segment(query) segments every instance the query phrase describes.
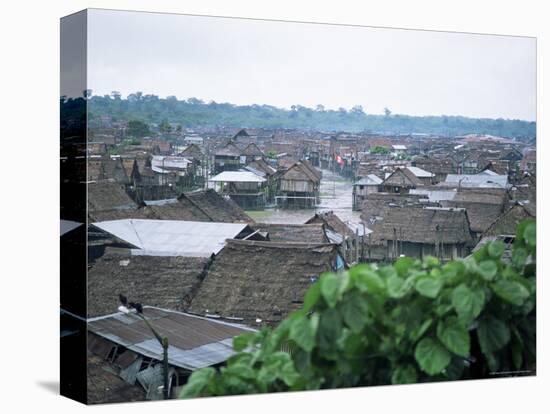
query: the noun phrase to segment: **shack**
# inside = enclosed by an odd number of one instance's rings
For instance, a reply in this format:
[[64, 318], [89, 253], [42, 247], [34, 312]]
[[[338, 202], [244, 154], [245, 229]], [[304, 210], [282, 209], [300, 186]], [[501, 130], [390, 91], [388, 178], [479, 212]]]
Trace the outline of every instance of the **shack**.
[[224, 171], [208, 180], [215, 185], [215, 190], [221, 194], [229, 197], [237, 204], [244, 209], [251, 210], [259, 210], [264, 208], [266, 203], [267, 179], [250, 171]]
[[353, 210], [357, 211], [361, 210], [362, 204], [364, 200], [368, 197], [368, 195], [373, 193], [378, 192], [383, 180], [377, 176], [373, 174], [368, 174], [368, 175], [355, 182], [353, 185], [352, 196], [353, 197], [352, 206]]
[[313, 208], [319, 200], [319, 194], [321, 178], [321, 173], [312, 166], [307, 161], [303, 160], [291, 165], [280, 177], [280, 184], [279, 195], [275, 197], [278, 207], [285, 208]]

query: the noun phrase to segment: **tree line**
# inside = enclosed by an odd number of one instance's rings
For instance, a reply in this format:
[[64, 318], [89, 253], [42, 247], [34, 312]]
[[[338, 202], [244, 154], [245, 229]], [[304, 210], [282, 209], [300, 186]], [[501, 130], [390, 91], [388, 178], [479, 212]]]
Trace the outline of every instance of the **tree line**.
[[311, 108], [300, 105], [293, 105], [289, 110], [269, 105], [237, 105], [229, 103], [205, 102], [196, 98], [180, 100], [173, 96], [162, 98], [154, 95], [137, 92], [129, 95], [124, 99], [117, 91], [109, 95], [88, 97], [88, 116], [91, 121], [101, 116], [110, 116], [115, 120], [138, 120], [148, 123], [159, 124], [164, 121], [181, 125], [182, 127], [215, 126], [259, 128], [291, 128], [332, 132], [337, 131], [401, 134], [419, 133], [446, 136], [455, 136], [473, 133], [494, 135], [511, 138], [534, 138], [536, 133], [536, 123], [522, 120], [479, 118], [470, 118], [462, 116], [415, 116], [396, 114], [386, 107], [383, 115], [367, 113], [360, 104], [351, 108], [327, 109], [322, 105]]

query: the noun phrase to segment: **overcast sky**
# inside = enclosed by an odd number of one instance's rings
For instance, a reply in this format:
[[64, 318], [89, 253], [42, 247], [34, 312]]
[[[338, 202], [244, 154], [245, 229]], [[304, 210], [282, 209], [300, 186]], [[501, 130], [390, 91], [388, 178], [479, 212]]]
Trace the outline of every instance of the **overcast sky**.
[[88, 86], [99, 96], [116, 90], [125, 95], [137, 91], [162, 96], [174, 95], [181, 99], [196, 97], [205, 101], [228, 102], [240, 105], [257, 103], [289, 108], [293, 103], [313, 107], [318, 104], [333, 109], [362, 105], [366, 113], [381, 114], [386, 106], [396, 113], [414, 115], [461, 115], [473, 117], [508, 118], [530, 120], [536, 119], [536, 41], [532, 38], [308, 24], [116, 11], [90, 10], [88, 24]]

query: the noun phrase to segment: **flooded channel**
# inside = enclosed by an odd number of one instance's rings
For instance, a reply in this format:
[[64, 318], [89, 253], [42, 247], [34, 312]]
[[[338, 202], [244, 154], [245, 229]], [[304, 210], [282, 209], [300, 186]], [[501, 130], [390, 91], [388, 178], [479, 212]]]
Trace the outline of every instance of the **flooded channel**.
[[258, 222], [269, 223], [276, 223], [299, 224], [303, 223], [313, 216], [316, 212], [333, 211], [341, 220], [356, 223], [360, 223], [360, 211], [352, 211], [352, 181], [332, 172], [328, 170], [322, 170], [323, 175], [320, 189], [321, 203], [314, 209], [289, 209], [269, 208], [262, 211], [246, 211], [248, 215]]

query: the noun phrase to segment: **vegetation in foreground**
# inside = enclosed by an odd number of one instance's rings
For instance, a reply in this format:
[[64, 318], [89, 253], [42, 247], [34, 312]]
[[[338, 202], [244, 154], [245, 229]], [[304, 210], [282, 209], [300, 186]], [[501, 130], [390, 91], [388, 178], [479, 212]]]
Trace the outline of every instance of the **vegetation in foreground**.
[[469, 257], [444, 264], [432, 257], [422, 261], [405, 257], [388, 266], [358, 265], [346, 272], [325, 274], [306, 292], [303, 309], [291, 314], [276, 329], [263, 328], [258, 332], [245, 334], [233, 339], [236, 352], [221, 369], [207, 368], [194, 372], [181, 393], [181, 398], [378, 385], [494, 377], [504, 375], [534, 374], [536, 362], [536, 288], [535, 281], [536, 259], [536, 226], [532, 219], [519, 224], [510, 257], [502, 242], [494, 242], [486, 245]]

